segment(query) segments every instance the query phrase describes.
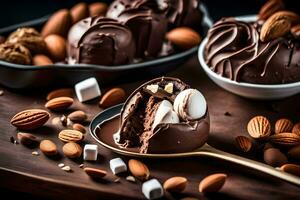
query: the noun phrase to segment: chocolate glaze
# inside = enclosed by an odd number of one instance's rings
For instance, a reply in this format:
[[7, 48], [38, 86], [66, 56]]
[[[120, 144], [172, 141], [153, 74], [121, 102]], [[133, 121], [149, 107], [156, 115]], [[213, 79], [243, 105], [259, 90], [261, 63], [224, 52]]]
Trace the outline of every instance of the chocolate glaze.
[[205, 58], [207, 63], [214, 72], [232, 80], [240, 82], [256, 83], [261, 84], [277, 84], [295, 82], [300, 81], [300, 41], [295, 38], [291, 35], [289, 35], [267, 42], [260, 42], [259, 37], [261, 26], [257, 21], [252, 23], [239, 21], [232, 18], [224, 18], [217, 22], [208, 32], [208, 42], [205, 49]]
[[99, 17], [93, 17], [84, 19], [74, 25], [70, 30], [68, 36], [68, 60], [69, 64], [80, 63], [94, 64], [105, 65], [118, 65], [125, 64], [132, 61], [135, 54], [135, 46], [132, 34], [130, 30], [125, 26], [115, 20], [107, 18]]

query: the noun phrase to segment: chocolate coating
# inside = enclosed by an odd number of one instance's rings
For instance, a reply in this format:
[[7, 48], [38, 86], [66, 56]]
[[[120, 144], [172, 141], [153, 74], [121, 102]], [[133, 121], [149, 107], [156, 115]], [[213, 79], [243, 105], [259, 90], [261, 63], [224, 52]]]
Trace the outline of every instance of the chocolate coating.
[[244, 82], [260, 84], [278, 84], [295, 82], [300, 81], [300, 41], [295, 38], [290, 34], [276, 39], [269, 42], [261, 42], [259, 39], [261, 24], [254, 22], [252, 23], [239, 21], [232, 18], [225, 18], [218, 21], [209, 31], [208, 36], [208, 42], [205, 49], [205, 58], [208, 65], [214, 72], [232, 80], [240, 82]]
[[135, 46], [132, 34], [130, 30], [125, 26], [115, 20], [101, 17], [93, 17], [91, 18], [87, 18], [76, 23], [70, 30], [68, 36], [68, 45], [67, 49], [68, 55], [68, 60], [69, 64], [80, 63], [92, 64], [107, 65], [119, 65], [128, 63], [132, 61], [135, 54]]

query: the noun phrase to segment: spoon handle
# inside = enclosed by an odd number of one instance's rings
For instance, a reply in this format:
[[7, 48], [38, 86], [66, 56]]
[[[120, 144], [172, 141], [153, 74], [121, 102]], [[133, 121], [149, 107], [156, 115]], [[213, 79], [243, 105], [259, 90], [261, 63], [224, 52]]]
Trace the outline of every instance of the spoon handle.
[[286, 181], [294, 184], [300, 186], [300, 178], [296, 176], [276, 169], [266, 164], [249, 159], [245, 158], [222, 151], [214, 148], [208, 145], [206, 145], [201, 148], [201, 151], [195, 153], [200, 156], [202, 156], [200, 155], [207, 156], [217, 158], [241, 165], [247, 167], [263, 172], [270, 175]]

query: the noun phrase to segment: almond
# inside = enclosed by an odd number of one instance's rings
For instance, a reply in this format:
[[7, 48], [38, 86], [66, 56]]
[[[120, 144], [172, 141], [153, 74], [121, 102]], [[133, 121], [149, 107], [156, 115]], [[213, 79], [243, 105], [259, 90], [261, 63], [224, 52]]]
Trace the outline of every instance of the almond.
[[288, 157], [299, 159], [300, 157], [300, 145], [299, 145], [292, 147], [288, 152], [288, 154], [287, 152]]
[[48, 52], [51, 58], [55, 61], [62, 61], [65, 59], [66, 55], [66, 43], [65, 39], [61, 36], [56, 34], [52, 34], [47, 36], [46, 35], [45, 40]]
[[293, 127], [293, 123], [288, 119], [280, 119], [276, 121], [275, 126], [275, 133], [291, 132]]
[[32, 134], [19, 132], [17, 135], [17, 137], [20, 143], [24, 145], [24, 146], [33, 147], [37, 144], [38, 144], [38, 142], [37, 138], [33, 135]]
[[70, 9], [70, 13], [72, 18], [72, 22], [73, 24], [83, 19], [88, 17], [89, 15], [89, 10], [87, 4], [83, 2], [79, 3], [74, 6]]
[[267, 137], [271, 134], [271, 125], [269, 121], [266, 117], [262, 116], [257, 116], [253, 118], [248, 122], [247, 129], [250, 136], [256, 139], [263, 139]]
[[292, 132], [297, 134], [300, 135], [300, 122], [298, 123], [296, 123], [293, 127]]
[[41, 66], [52, 65], [53, 63], [51, 59], [45, 55], [41, 54], [36, 54], [33, 58], [32, 60], [33, 64], [33, 65], [37, 66]]
[[40, 144], [40, 149], [45, 155], [50, 156], [56, 155], [58, 153], [56, 144], [50, 140], [42, 140]]
[[104, 170], [94, 168], [86, 167], [85, 166], [84, 171], [92, 178], [97, 178], [95, 179], [100, 178], [102, 178], [107, 175], [107, 172]]
[[285, 172], [298, 176], [300, 176], [300, 165], [292, 164], [285, 164], [281, 166], [280, 169]]
[[163, 187], [166, 191], [173, 192], [182, 192], [186, 187], [187, 183], [187, 179], [184, 177], [173, 177], [168, 179], [164, 182]]
[[259, 20], [266, 20], [272, 15], [278, 11], [283, 10], [284, 8], [284, 2], [283, 4], [282, 0], [270, 0], [266, 2], [261, 8], [258, 15]]
[[61, 9], [54, 13], [48, 20], [42, 29], [41, 33], [43, 37], [45, 37], [51, 34], [56, 34], [60, 35], [64, 37], [66, 36], [71, 26], [72, 22], [72, 18], [69, 11], [66, 9]]
[[71, 158], [76, 158], [80, 157], [82, 153], [82, 149], [80, 145], [76, 143], [72, 142], [68, 142], [70, 143], [66, 143], [63, 147], [63, 152], [66, 157]]
[[249, 152], [252, 146], [252, 142], [248, 137], [242, 136], [237, 136], [235, 139], [236, 145], [238, 148], [244, 152]]
[[112, 106], [120, 103], [124, 101], [126, 96], [126, 95], [125, 91], [121, 88], [112, 88], [103, 95], [100, 101], [99, 105], [104, 108]]
[[132, 175], [141, 180], [147, 180], [149, 178], [150, 174], [148, 167], [143, 163], [139, 161], [134, 159], [130, 159], [128, 163], [128, 165], [129, 169], [132, 174]]
[[38, 128], [42, 126], [47, 122], [50, 117], [50, 115], [47, 111], [39, 109], [31, 109], [29, 110], [25, 110], [18, 113], [11, 119], [11, 124], [19, 129], [24, 130], [30, 130]]
[[287, 158], [279, 149], [273, 148], [268, 148], [268, 149], [264, 151], [264, 159], [265, 163], [274, 167], [277, 167], [282, 165], [288, 162]]
[[291, 32], [295, 38], [299, 39], [300, 37], [300, 24], [296, 25], [291, 28]]
[[54, 90], [49, 93], [48, 94], [46, 98], [47, 102], [48, 101], [57, 97], [68, 97], [72, 98], [74, 96], [73, 91], [73, 89], [69, 88], [64, 88], [60, 89]]
[[279, 134], [275, 134], [271, 136], [270, 137], [270, 141], [273, 143], [286, 146], [292, 146], [299, 145], [300, 143], [300, 135], [293, 133], [277, 133]]
[[199, 34], [197, 32], [190, 28], [186, 27], [179, 27], [170, 31], [166, 34], [166, 38], [171, 42], [180, 48], [185, 50], [196, 46], [201, 42], [201, 38]]
[[218, 174], [213, 174], [206, 177], [200, 182], [199, 187], [199, 191], [203, 193], [217, 192], [221, 189], [225, 182], [226, 181], [227, 175], [222, 173], [216, 173]]
[[84, 134], [86, 131], [85, 127], [83, 125], [76, 123], [74, 124], [73, 124], [72, 128], [75, 130], [79, 131]]
[[59, 111], [64, 110], [71, 106], [72, 105], [74, 101], [73, 98], [67, 97], [58, 97], [53, 99], [52, 99], [48, 101], [45, 105], [46, 108], [53, 111]]
[[83, 138], [83, 134], [80, 132], [75, 130], [71, 130], [65, 129], [67, 130], [63, 130], [59, 133], [58, 137], [61, 141], [66, 142], [78, 142], [82, 140]]
[[84, 122], [87, 118], [87, 117], [86, 113], [80, 110], [76, 111], [75, 111], [69, 114], [68, 117], [72, 122]]
[[104, 16], [105, 15], [108, 8], [107, 4], [102, 2], [94, 2], [96, 3], [91, 3], [89, 6], [89, 12], [91, 17], [96, 16], [102, 16], [102, 15]]

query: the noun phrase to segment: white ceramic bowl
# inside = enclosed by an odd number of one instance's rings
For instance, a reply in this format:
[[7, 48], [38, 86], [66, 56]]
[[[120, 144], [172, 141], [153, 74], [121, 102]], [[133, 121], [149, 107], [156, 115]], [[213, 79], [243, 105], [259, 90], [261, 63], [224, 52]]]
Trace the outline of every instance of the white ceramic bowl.
[[[208, 39], [206, 37], [202, 42], [199, 47], [198, 54], [198, 58], [201, 66], [206, 73], [210, 78], [211, 80], [224, 89], [240, 96], [249, 98], [254, 99], [266, 100], [279, 99], [291, 96], [300, 93], [300, 82], [291, 83], [287, 84], [277, 84], [271, 85], [259, 84], [255, 84], [240, 82], [233, 81], [227, 78], [222, 77], [222, 76], [215, 73], [210, 68], [206, 63], [204, 57], [204, 52], [206, 44]], [[237, 17], [237, 19], [247, 21], [252, 21], [256, 19], [256, 16], [252, 15], [253, 16], [247, 16]]]

